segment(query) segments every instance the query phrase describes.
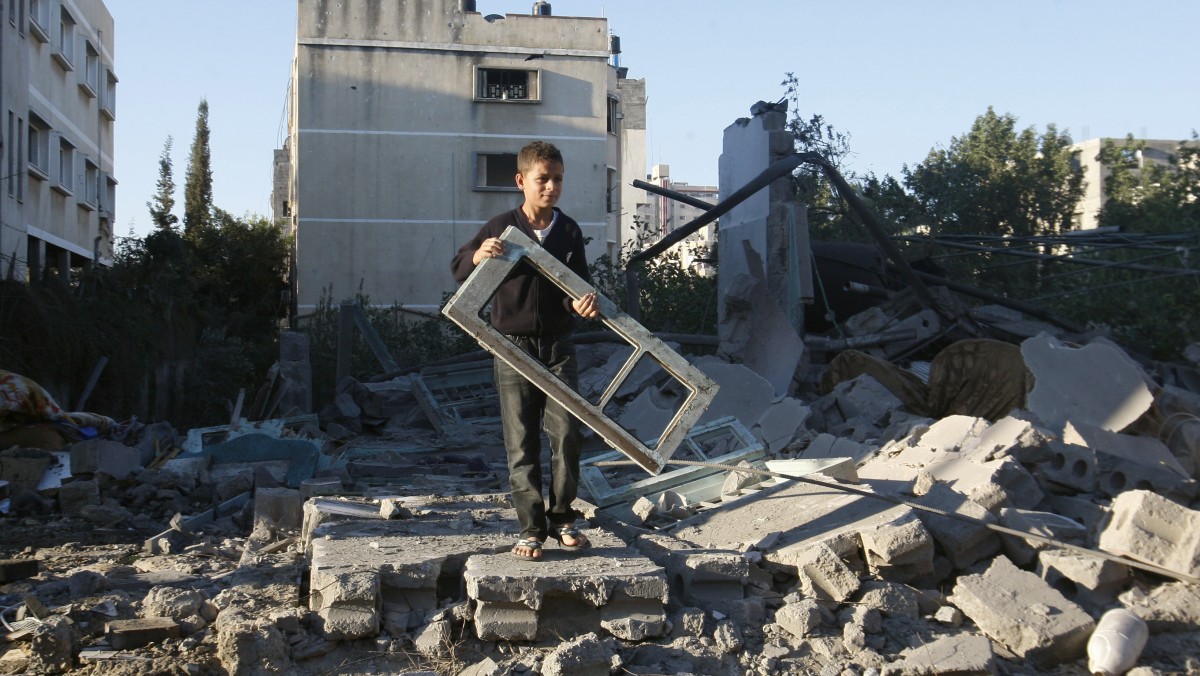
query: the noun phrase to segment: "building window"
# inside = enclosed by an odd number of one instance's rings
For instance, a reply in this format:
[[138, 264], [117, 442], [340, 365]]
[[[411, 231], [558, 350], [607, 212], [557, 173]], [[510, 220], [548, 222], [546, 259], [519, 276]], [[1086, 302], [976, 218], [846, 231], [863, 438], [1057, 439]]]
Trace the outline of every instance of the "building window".
[[620, 205], [619, 188], [616, 169], [608, 168], [607, 173], [606, 211], [610, 213], [617, 211]]
[[80, 205], [93, 210], [97, 208], [98, 204], [99, 184], [99, 167], [89, 159], [84, 159], [84, 184], [80, 201]]
[[95, 98], [100, 90], [99, 87], [99, 75], [100, 61], [99, 54], [90, 41], [85, 41], [85, 53], [84, 70], [81, 74], [80, 88], [91, 97]]
[[20, 119], [16, 116], [15, 112], [10, 110], [7, 117], [6, 155], [4, 172], [6, 176], [8, 196], [19, 198], [18, 192], [20, 183], [19, 179], [19, 165], [21, 157], [19, 143], [23, 130]]
[[76, 23], [66, 8], [61, 8], [59, 26], [53, 57], [64, 70], [74, 70], [75, 50], [75, 27]]
[[476, 99], [492, 101], [540, 101], [540, 71], [515, 69], [481, 67], [476, 69]]
[[608, 97], [607, 102], [607, 132], [611, 134], [616, 134], [619, 127], [619, 101], [614, 97]]
[[60, 136], [58, 146], [58, 161], [52, 187], [62, 194], [71, 195], [74, 191], [75, 146], [64, 136]]
[[30, 113], [28, 128], [28, 170], [31, 176], [45, 180], [49, 176], [50, 126], [34, 114]]
[[50, 4], [51, 0], [29, 0], [29, 23], [30, 33], [35, 37], [42, 42], [50, 42]]
[[517, 191], [515, 177], [517, 173], [517, 153], [478, 153], [475, 157], [475, 190], [490, 190]]
[[8, 6], [10, 23], [17, 28], [20, 36], [24, 36], [26, 32], [26, 24], [27, 22], [25, 0], [9, 0]]
[[106, 81], [104, 89], [101, 99], [100, 112], [110, 120], [115, 120], [117, 79], [114, 73], [110, 70], [106, 70]]
[[104, 172], [104, 187], [103, 200], [102, 204], [105, 208], [105, 215], [110, 222], [115, 221], [115, 200], [117, 185], [117, 181], [109, 173]]

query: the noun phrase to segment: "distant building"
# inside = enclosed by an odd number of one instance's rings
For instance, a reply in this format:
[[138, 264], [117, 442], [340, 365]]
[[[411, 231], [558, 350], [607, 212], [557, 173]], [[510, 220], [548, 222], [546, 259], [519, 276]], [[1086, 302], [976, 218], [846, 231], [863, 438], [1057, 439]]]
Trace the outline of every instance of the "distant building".
[[[706, 210], [688, 203], [646, 192], [647, 208], [643, 210], [641, 237], [645, 244], [639, 245], [639, 249], [655, 242], [680, 227], [686, 225], [704, 214]], [[717, 222], [704, 226], [677, 245], [683, 265], [701, 274], [715, 274], [715, 256], [717, 240]], [[652, 167], [648, 182], [714, 206], [719, 201], [718, 186], [697, 186], [671, 179], [669, 164], [657, 164]]]
[[[516, 153], [531, 140], [546, 140], [558, 146], [566, 159], [566, 186], [559, 206], [579, 222], [589, 243], [589, 258], [617, 252], [620, 240], [621, 178], [629, 157], [644, 156], [644, 93], [630, 95], [643, 110], [630, 110], [622, 100], [626, 92], [644, 92], [644, 82], [621, 80], [614, 53], [620, 49], [603, 18], [553, 17], [549, 3], [537, 2], [532, 15], [482, 15], [471, 0], [401, 0], [392, 2], [300, 0], [288, 143], [275, 165], [288, 184], [276, 187], [273, 202], [276, 217], [286, 217], [295, 236], [295, 309], [303, 316], [327, 293], [334, 302], [362, 291], [373, 304], [436, 308], [455, 287], [448, 268], [452, 255], [489, 217], [519, 205], [523, 198], [515, 186]], [[640, 146], [625, 143], [622, 121], [630, 117], [642, 120]]]
[[101, 0], [9, 0], [0, 6], [0, 143], [0, 274], [22, 280], [38, 280], [51, 272], [68, 279], [71, 270], [94, 264], [111, 265], [116, 181], [113, 177], [113, 135], [116, 116], [116, 76], [114, 72], [114, 21]]
[[[1080, 150], [1075, 165], [1083, 168], [1085, 185], [1084, 194], [1077, 207], [1073, 220], [1073, 226], [1078, 229], [1090, 229], [1098, 226], [1098, 219], [1105, 202], [1105, 183], [1111, 172], [1099, 162], [1098, 156], [1105, 143], [1110, 141], [1119, 146], [1124, 144], [1127, 139], [1111, 138], [1094, 138], [1070, 146], [1071, 150]], [[1180, 141], [1152, 139], [1137, 142], [1145, 143], [1145, 148], [1137, 152], [1132, 159], [1136, 162], [1139, 170], [1150, 165], [1169, 165], [1178, 152]]]

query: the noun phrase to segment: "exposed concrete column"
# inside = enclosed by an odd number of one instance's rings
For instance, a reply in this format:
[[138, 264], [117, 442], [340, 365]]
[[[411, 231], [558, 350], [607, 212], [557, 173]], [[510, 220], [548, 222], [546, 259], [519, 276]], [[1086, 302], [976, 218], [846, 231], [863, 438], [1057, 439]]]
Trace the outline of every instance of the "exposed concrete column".
[[[722, 217], [720, 223], [719, 256], [721, 267], [718, 281], [720, 313], [724, 312], [724, 302], [729, 285], [741, 274], [748, 273], [742, 242], [747, 240], [764, 262], [769, 291], [799, 332], [802, 313], [792, 311], [805, 294], [800, 290], [808, 287], [809, 257], [805, 207], [794, 200], [790, 176], [783, 176], [743, 202]], [[794, 152], [794, 137], [786, 128], [786, 104], [758, 104], [752, 108], [753, 117], [740, 119], [725, 129], [723, 147], [719, 165], [719, 188], [722, 201], [757, 176], [770, 165]]]

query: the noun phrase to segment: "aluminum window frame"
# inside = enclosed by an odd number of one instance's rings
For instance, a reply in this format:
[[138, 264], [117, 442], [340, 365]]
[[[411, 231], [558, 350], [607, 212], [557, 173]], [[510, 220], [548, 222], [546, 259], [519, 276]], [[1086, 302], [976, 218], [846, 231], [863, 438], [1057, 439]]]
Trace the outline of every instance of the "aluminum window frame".
[[[505, 243], [505, 255], [482, 261], [441, 310], [443, 314], [474, 338], [488, 351], [525, 375], [532, 383], [565, 408], [612, 446], [651, 474], [659, 474], [720, 389], [715, 382], [601, 295], [596, 295], [600, 321], [632, 346], [631, 354], [595, 404], [567, 386], [536, 360], [515, 345], [481, 316], [498, 288], [518, 264], [525, 262], [573, 299], [595, 292], [594, 288], [515, 227], [509, 226], [499, 238]], [[654, 359], [660, 367], [679, 382], [688, 391], [675, 415], [662, 432], [652, 449], [605, 414], [604, 410], [644, 356]]]

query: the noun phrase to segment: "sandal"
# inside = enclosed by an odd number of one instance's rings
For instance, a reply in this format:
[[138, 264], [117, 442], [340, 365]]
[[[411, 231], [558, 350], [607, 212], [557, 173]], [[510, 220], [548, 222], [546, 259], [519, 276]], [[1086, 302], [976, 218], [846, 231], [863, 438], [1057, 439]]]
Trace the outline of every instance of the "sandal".
[[[578, 529], [572, 524], [564, 525], [551, 528], [550, 536], [557, 540], [561, 548], [568, 551], [576, 551], [586, 549], [591, 546], [590, 540]], [[569, 537], [574, 540], [576, 544], [572, 545], [567, 545], [563, 543], [564, 536]]]
[[[523, 560], [538, 561], [542, 560], [540, 553], [542, 548], [543, 542], [532, 538], [526, 538], [518, 541], [511, 550], [511, 554], [515, 557]], [[525, 548], [530, 550], [531, 554], [522, 554], [517, 551], [520, 548]]]

